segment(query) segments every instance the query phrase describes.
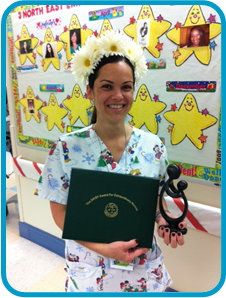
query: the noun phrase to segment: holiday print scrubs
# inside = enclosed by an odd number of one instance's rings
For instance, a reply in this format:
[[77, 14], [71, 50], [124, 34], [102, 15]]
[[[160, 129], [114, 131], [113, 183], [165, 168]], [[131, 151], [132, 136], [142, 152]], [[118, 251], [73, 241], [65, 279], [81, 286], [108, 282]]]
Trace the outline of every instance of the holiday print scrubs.
[[[160, 189], [164, 182], [168, 163], [166, 150], [164, 145], [160, 139], [155, 135], [133, 127], [132, 135], [119, 162], [117, 163], [103, 142], [99, 139], [92, 126], [90, 126], [62, 136], [52, 146], [47, 159], [42, 173], [39, 179], [35, 193], [39, 197], [61, 204], [66, 205], [70, 181], [71, 168], [74, 167], [99, 171], [107, 171], [117, 173], [125, 173], [136, 176], [140, 175], [150, 177], [156, 177], [160, 178]], [[163, 263], [164, 258], [154, 235], [152, 249], [134, 260], [133, 270], [119, 269], [111, 268], [110, 261], [106, 256], [99, 255], [74, 241], [70, 240], [65, 240], [65, 254], [66, 260], [65, 269], [67, 273], [67, 277], [65, 285], [65, 291], [70, 292], [96, 292], [100, 291], [107, 292], [161, 292], [171, 285], [172, 281]], [[84, 181], [84, 188], [89, 187], [89, 181]], [[95, 231], [100, 234], [103, 231]]]

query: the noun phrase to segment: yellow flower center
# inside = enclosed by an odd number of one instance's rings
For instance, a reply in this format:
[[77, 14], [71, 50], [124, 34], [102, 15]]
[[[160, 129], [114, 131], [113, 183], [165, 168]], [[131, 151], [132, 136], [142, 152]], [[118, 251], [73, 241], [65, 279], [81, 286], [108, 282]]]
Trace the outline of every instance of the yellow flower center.
[[131, 55], [131, 50], [128, 50], [128, 54]]
[[87, 68], [88, 67], [90, 66], [90, 62], [87, 58], [84, 62], [84, 64]]
[[114, 52], [118, 51], [117, 50], [117, 46], [113, 45], [111, 47], [111, 51]]

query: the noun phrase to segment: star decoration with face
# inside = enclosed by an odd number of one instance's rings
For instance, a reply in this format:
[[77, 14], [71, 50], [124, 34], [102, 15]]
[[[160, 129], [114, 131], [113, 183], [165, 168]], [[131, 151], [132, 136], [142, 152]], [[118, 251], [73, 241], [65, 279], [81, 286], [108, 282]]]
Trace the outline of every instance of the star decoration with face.
[[72, 125], [80, 118], [82, 122], [85, 126], [87, 126], [89, 122], [88, 114], [87, 113], [88, 109], [92, 108], [92, 104], [90, 100], [84, 97], [83, 96], [81, 91], [79, 85], [76, 84], [73, 89], [72, 96], [68, 96], [63, 102], [64, 106], [69, 110], [70, 110], [70, 114], [68, 117], [70, 121], [71, 126]]
[[46, 31], [44, 39], [44, 45], [47, 46], [47, 44], [52, 43], [56, 44], [56, 47], [57, 57], [49, 58], [45, 58], [43, 57], [45, 53], [43, 53], [43, 42], [40, 42], [40, 43], [36, 50], [37, 50], [38, 54], [42, 56], [43, 58], [43, 60], [41, 62], [42, 68], [43, 66], [43, 71], [46, 71], [51, 63], [58, 71], [60, 68], [60, 61], [58, 56], [58, 52], [60, 52], [63, 47], [63, 42], [55, 40], [50, 29], [48, 28]]
[[[34, 48], [37, 46], [38, 42], [38, 40], [33, 34], [30, 36], [26, 26], [24, 25], [22, 26], [21, 37], [17, 35], [17, 39], [14, 44], [15, 46], [19, 51], [18, 53], [21, 65], [23, 65], [25, 62], [27, 58], [31, 61], [31, 63], [35, 64], [35, 60], [36, 56], [35, 53], [33, 53]], [[25, 41], [27, 44], [28, 40], [30, 43], [30, 48], [27, 53], [23, 53], [21, 50], [21, 44], [22, 46]]]
[[192, 94], [188, 94], [183, 101], [178, 111], [170, 111], [163, 113], [166, 120], [173, 124], [173, 128], [171, 132], [171, 141], [172, 145], [176, 145], [183, 141], [186, 137], [199, 149], [203, 149], [204, 138], [202, 137], [203, 131], [216, 123], [217, 119], [213, 116], [208, 114], [204, 114], [198, 110], [197, 102]]
[[146, 85], [143, 84], [139, 89], [137, 93], [136, 99], [133, 104], [131, 109], [128, 114], [133, 117], [132, 118], [131, 122], [133, 122], [136, 128], [141, 128], [144, 124], [148, 129], [148, 130], [155, 134], [157, 134], [158, 129], [158, 125], [156, 117], [156, 113], [157, 114], [164, 110], [166, 106], [166, 104], [159, 101], [152, 101], [151, 97], [146, 86]]
[[112, 30], [112, 26], [109, 20], [107, 19], [105, 20], [104, 20], [100, 31], [100, 35], [102, 35], [106, 33], [107, 32]]
[[27, 89], [27, 93], [25, 98], [25, 94], [23, 97], [20, 101], [20, 104], [24, 107], [25, 117], [25, 118], [27, 122], [31, 120], [32, 116], [39, 124], [40, 122], [40, 116], [39, 109], [42, 107], [43, 103], [39, 98], [35, 98], [32, 88], [29, 86]]
[[64, 124], [62, 121], [62, 120], [67, 114], [67, 110], [61, 106], [62, 107], [58, 106], [58, 105], [57, 101], [53, 93], [50, 96], [49, 102], [48, 105], [41, 108], [42, 113], [46, 115], [45, 120], [47, 123], [47, 128], [49, 131], [53, 129], [54, 125], [62, 132], [64, 132]]
[[64, 27], [64, 32], [60, 35], [60, 39], [62, 40], [64, 44], [66, 44], [65, 48], [67, 61], [69, 61], [72, 59], [73, 53], [71, 53], [70, 46], [71, 41], [70, 40], [70, 31], [76, 29], [81, 29], [79, 30], [80, 32], [81, 46], [83, 46], [88, 37], [92, 35], [93, 31], [87, 28], [87, 26], [85, 25], [81, 28], [79, 21], [76, 15], [72, 15], [69, 26], [69, 30], [67, 27]]
[[[183, 27], [202, 25], [207, 24], [204, 17], [200, 6], [198, 5], [193, 5], [188, 13], [187, 17], [183, 26], [177, 27], [168, 31], [166, 35], [171, 41], [178, 45], [177, 51], [181, 52], [180, 53], [180, 56], [174, 56], [176, 66], [181, 66], [179, 65], [183, 64], [193, 53], [195, 56], [202, 64], [207, 65], [209, 64], [211, 57], [211, 53], [210, 49], [212, 49], [208, 46], [197, 47], [189, 48], [181, 48], [179, 47], [180, 43], [180, 28]], [[211, 22], [209, 25], [209, 39], [211, 39], [215, 37], [221, 33], [221, 25], [216, 23]], [[210, 19], [213, 21], [213, 18]]]
[[[154, 19], [153, 13], [150, 6], [148, 5], [143, 5], [140, 11], [138, 18], [138, 20], [143, 20], [147, 19], [150, 21], [149, 40], [149, 45], [145, 48], [157, 59], [160, 55], [160, 50], [159, 45], [163, 45], [159, 42], [159, 38], [170, 28], [171, 24], [170, 22], [163, 20], [163, 18], [161, 15], [161, 21], [159, 21], [159, 17], [156, 19]], [[137, 41], [137, 22], [135, 22], [128, 25], [124, 28], [124, 32], [129, 36], [133, 38], [136, 43]]]

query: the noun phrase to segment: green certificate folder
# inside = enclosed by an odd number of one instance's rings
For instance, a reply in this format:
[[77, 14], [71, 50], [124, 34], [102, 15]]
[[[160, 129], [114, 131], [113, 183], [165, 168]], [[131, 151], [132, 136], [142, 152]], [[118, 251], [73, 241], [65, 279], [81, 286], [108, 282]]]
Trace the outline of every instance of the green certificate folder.
[[152, 248], [152, 242], [159, 185], [159, 178], [153, 178], [121, 174], [72, 168], [71, 177], [64, 226], [62, 238], [67, 239], [78, 240], [101, 243], [108, 243], [116, 241], [128, 241], [132, 239], [139, 239], [139, 247]]

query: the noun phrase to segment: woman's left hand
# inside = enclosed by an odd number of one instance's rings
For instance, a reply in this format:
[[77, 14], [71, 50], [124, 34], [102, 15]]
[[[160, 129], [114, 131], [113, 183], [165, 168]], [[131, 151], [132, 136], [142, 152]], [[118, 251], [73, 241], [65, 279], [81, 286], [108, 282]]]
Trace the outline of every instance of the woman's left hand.
[[[157, 232], [159, 236], [160, 237], [164, 239], [164, 243], [167, 245], [169, 245], [169, 243], [172, 248], [176, 248], [178, 244], [180, 246], [184, 245], [185, 241], [184, 240], [183, 234], [179, 231], [177, 233], [173, 232], [171, 233], [169, 228], [167, 226], [168, 224], [164, 218], [160, 215], [156, 218], [157, 226], [158, 224]], [[179, 223], [178, 228], [181, 229], [185, 228], [187, 225], [185, 221], [183, 221]], [[167, 215], [170, 217], [175, 218], [177, 217], [172, 215], [172, 214], [168, 213]], [[165, 226], [167, 227], [162, 227]]]

